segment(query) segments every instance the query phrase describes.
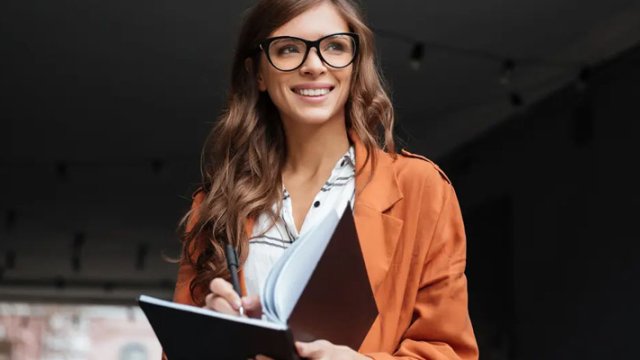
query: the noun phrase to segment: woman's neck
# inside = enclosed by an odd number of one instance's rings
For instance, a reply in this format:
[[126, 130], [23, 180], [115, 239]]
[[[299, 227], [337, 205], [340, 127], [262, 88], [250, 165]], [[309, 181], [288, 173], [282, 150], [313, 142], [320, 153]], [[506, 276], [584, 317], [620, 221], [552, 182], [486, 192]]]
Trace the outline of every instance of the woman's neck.
[[347, 151], [349, 144], [344, 118], [333, 121], [329, 121], [321, 125], [310, 125], [297, 123], [293, 126], [290, 121], [285, 127], [285, 131], [287, 140], [287, 157], [283, 171], [283, 176], [286, 174], [305, 179], [312, 179], [317, 176], [324, 176], [324, 173], [331, 170], [339, 158]]

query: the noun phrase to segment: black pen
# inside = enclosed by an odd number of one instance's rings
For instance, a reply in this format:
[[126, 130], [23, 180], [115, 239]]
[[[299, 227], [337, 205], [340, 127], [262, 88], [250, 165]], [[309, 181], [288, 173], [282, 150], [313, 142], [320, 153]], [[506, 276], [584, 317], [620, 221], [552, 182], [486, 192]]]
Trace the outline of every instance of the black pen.
[[[231, 281], [234, 289], [239, 296], [242, 297], [242, 295], [238, 275], [238, 260], [236, 252], [234, 248], [230, 243], [226, 243], [225, 250], [225, 254], [229, 271], [231, 276]], [[244, 316], [244, 310], [241, 302], [240, 304], [239, 309], [240, 316]]]

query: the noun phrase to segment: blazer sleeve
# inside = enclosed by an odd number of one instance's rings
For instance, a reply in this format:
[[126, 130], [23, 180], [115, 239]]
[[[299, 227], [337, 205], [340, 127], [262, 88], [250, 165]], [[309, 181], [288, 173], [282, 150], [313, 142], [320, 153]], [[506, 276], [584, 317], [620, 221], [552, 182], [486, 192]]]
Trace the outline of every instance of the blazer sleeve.
[[[173, 301], [177, 303], [200, 306], [193, 301], [189, 288], [191, 281], [196, 275], [195, 270], [190, 263], [183, 258], [181, 258], [178, 271], [176, 285], [174, 292]], [[186, 230], [187, 232], [192, 230], [198, 218], [198, 211], [204, 198], [204, 192], [201, 191], [194, 193], [190, 216], [187, 221]]]
[[[197, 306], [191, 296], [189, 288], [191, 281], [195, 276], [195, 269], [183, 258], [180, 259], [176, 284], [174, 292], [173, 301], [179, 303], [190, 305]], [[187, 224], [185, 229], [187, 232], [191, 230], [195, 224], [198, 218], [198, 210], [204, 198], [204, 194], [202, 191], [198, 191], [193, 195], [193, 199], [191, 207], [191, 213], [187, 221]], [[166, 355], [163, 351], [161, 360], [168, 360]]]
[[402, 338], [398, 348], [393, 354], [383, 353], [371, 353], [366, 355], [374, 359], [431, 359], [435, 360], [454, 359], [478, 359], [478, 350], [468, 311], [467, 281], [464, 273], [466, 262], [466, 240], [460, 208], [453, 187], [447, 182], [442, 206], [421, 271], [420, 280], [413, 310], [413, 319]]

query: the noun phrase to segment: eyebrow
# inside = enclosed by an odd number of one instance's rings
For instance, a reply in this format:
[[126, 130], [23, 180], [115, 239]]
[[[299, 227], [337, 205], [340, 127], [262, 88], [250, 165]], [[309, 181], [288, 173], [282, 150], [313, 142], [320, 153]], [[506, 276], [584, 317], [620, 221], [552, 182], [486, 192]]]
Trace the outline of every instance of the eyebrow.
[[335, 31], [324, 33], [321, 35], [313, 37], [308, 37], [296, 35], [286, 34], [277, 35], [275, 34], [268, 36], [271, 37], [279, 37], [283, 36], [290, 37], [294, 37], [312, 41], [315, 40], [334, 34], [339, 33], [352, 32], [349, 30], [338, 30], [340, 31]]

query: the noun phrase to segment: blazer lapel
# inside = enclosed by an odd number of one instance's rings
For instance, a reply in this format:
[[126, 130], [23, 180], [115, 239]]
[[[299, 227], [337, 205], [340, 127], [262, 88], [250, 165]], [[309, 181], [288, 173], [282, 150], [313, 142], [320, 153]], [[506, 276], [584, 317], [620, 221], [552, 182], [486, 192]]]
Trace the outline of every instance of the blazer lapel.
[[[356, 163], [356, 191], [354, 209], [354, 220], [370, 283], [374, 294], [387, 274], [403, 225], [403, 221], [386, 213], [394, 204], [403, 198], [399, 188], [396, 175], [393, 166], [393, 160], [390, 155], [381, 150], [376, 151], [376, 164], [374, 172], [371, 158], [365, 163], [367, 156], [367, 151], [360, 139], [354, 131], [350, 131], [349, 136], [354, 144]], [[248, 219], [246, 226], [247, 233], [251, 236], [254, 220]], [[240, 278], [244, 278], [242, 272]]]
[[396, 175], [393, 168], [393, 160], [390, 155], [380, 150], [376, 151], [376, 162], [374, 171], [371, 158], [364, 164], [368, 152], [354, 131], [349, 134], [354, 144], [356, 164], [356, 190], [354, 210], [354, 219], [370, 282], [374, 294], [385, 277], [388, 271], [402, 227], [403, 221], [386, 213], [394, 204], [404, 197], [399, 189]]

